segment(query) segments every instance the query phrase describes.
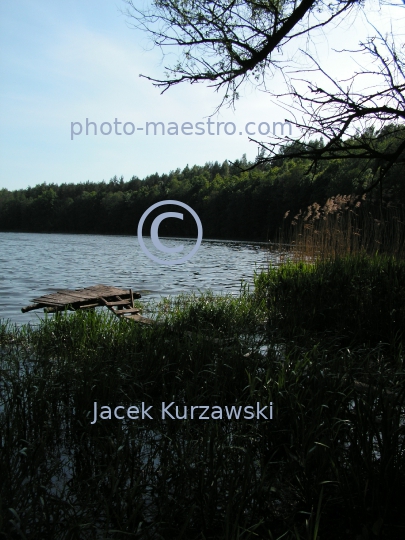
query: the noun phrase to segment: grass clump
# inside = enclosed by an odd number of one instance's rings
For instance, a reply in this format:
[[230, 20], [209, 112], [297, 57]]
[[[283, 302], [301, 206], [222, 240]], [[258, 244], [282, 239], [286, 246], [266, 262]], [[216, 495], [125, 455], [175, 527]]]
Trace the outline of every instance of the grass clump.
[[382, 200], [366, 200], [366, 194], [360, 197], [355, 195], [339, 195], [329, 198], [323, 206], [316, 203], [312, 204], [303, 212], [301, 211], [291, 219], [287, 211], [284, 224], [279, 233], [279, 242], [289, 244], [289, 255], [298, 260], [312, 260], [321, 258], [330, 259], [360, 254], [377, 255], [381, 254], [394, 256], [398, 259], [405, 259], [405, 207]]
[[[405, 524], [402, 508], [405, 483], [405, 367], [401, 348], [376, 344], [344, 346], [336, 339], [325, 347], [320, 340], [285, 340], [285, 336], [306, 318], [289, 320], [291, 303], [305, 280], [319, 292], [320, 275], [326, 281], [326, 271], [287, 267], [258, 276], [255, 295], [243, 290], [239, 297], [219, 297], [209, 294], [164, 301], [153, 310], [159, 324], [143, 327], [98, 311], [60, 315], [44, 320], [38, 328], [0, 326], [0, 537], [10, 539], [150, 539], [225, 540], [244, 539], [328, 540], [377, 538], [395, 540], [402, 538]], [[185, 406], [242, 407], [273, 404], [273, 419], [223, 419], [191, 420], [189, 408], [185, 420], [161, 418], [161, 402], [175, 402], [182, 417]], [[152, 420], [100, 419], [92, 425], [94, 402], [104, 406], [153, 405]], [[342, 275], [342, 268], [329, 269], [330, 280]], [[287, 327], [271, 325], [280, 320], [280, 309]], [[269, 333], [263, 323], [267, 318], [273, 331]], [[325, 333], [329, 326], [318, 326], [317, 331]], [[316, 326], [312, 318], [308, 329]]]
[[255, 281], [257, 298], [266, 301], [269, 317], [270, 328], [289, 338], [306, 335], [318, 339], [322, 335], [340, 339], [344, 343], [375, 344], [380, 342], [389, 343], [397, 343], [403, 339], [405, 327], [405, 261], [396, 259], [391, 256], [368, 256], [359, 254], [333, 259], [321, 259], [312, 263], [298, 262], [288, 262], [279, 267], [274, 267], [256, 276]]

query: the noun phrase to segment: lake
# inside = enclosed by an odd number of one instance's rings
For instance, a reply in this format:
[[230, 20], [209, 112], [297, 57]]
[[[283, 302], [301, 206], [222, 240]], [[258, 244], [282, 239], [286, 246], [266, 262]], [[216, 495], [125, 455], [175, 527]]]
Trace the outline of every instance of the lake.
[[[18, 324], [38, 322], [38, 316], [43, 316], [42, 310], [22, 314], [21, 308], [31, 303], [33, 298], [62, 289], [76, 289], [98, 284], [103, 284], [132, 289], [141, 293], [143, 299], [158, 299], [183, 293], [211, 290], [216, 293], [238, 294], [242, 280], [252, 285], [254, 272], [279, 262], [277, 254], [269, 252], [266, 245], [247, 242], [204, 240], [196, 254], [183, 264], [170, 266], [162, 265], [149, 259], [140, 248], [137, 237], [129, 236], [18, 233], [0, 233], [0, 319], [8, 319]], [[184, 244], [184, 253], [189, 253], [195, 243], [194, 239], [162, 239], [162, 243], [170, 248]], [[154, 248], [149, 238], [145, 238], [146, 247], [153, 253]]]

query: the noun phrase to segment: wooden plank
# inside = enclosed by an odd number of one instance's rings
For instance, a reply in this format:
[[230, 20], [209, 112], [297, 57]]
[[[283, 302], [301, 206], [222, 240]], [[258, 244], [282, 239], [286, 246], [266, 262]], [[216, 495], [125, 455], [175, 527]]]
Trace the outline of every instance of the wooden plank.
[[[93, 293], [98, 297], [103, 296], [103, 297], [116, 296], [129, 296], [130, 294], [128, 289], [120, 289], [115, 287], [102, 285], [98, 285], [96, 286], [87, 288], [82, 290], [89, 291]], [[133, 293], [135, 298], [141, 298], [140, 293]]]
[[[94, 301], [98, 300], [101, 296], [92, 294], [84, 295], [76, 295], [64, 293], [64, 294], [57, 294], [48, 295], [33, 299], [33, 302], [47, 304], [58, 305], [62, 305], [90, 301]], [[116, 295], [104, 295], [108, 298]], [[127, 301], [129, 303], [129, 297]]]
[[[84, 289], [72, 290], [62, 290], [39, 297], [34, 301], [44, 300], [56, 303], [61, 303], [62, 299], [63, 298], [70, 301], [83, 301], [103, 297], [118, 296], [118, 295], [131, 297], [131, 290], [126, 290], [108, 286], [100, 285], [89, 287]], [[139, 298], [142, 296], [138, 293], [133, 293], [133, 296]]]
[[[72, 290], [65, 289], [33, 299], [35, 304], [22, 308], [22, 312], [40, 308], [49, 308], [49, 312], [54, 312], [66, 309], [83, 309], [101, 306], [106, 306], [118, 316], [128, 314], [138, 314], [141, 310], [134, 307], [134, 298], [141, 298], [141, 293], [133, 293], [132, 289], [121, 289], [116, 287], [99, 284], [87, 288]], [[121, 305], [122, 308], [126, 307], [129, 309], [120, 309]], [[117, 311], [112, 307], [118, 307]]]
[[72, 295], [67, 293], [59, 294], [61, 293], [54, 293], [42, 296], [33, 301], [38, 301], [43, 303], [48, 302], [56, 304], [69, 303], [88, 300], [94, 298], [90, 296], [89, 297], [81, 295], [81, 296], [76, 295]]
[[133, 314], [135, 315], [130, 315], [126, 317], [124, 317], [124, 319], [129, 320], [133, 320], [136, 322], [142, 323], [145, 324], [151, 324], [155, 322], [153, 320], [142, 316], [138, 314]]
[[137, 308], [128, 308], [130, 309], [112, 310], [115, 314], [119, 315], [131, 313], [139, 313], [141, 310]]
[[45, 295], [33, 300], [35, 302], [50, 302], [54, 304], [58, 304], [76, 301], [84, 301], [98, 298], [101, 296], [113, 296], [121, 294], [129, 295], [128, 294], [127, 290], [120, 289], [116, 287], [101, 285], [96, 285], [88, 288], [73, 290], [61, 290], [51, 294]]
[[134, 309], [134, 298], [132, 289], [129, 289], [130, 296], [132, 309], [133, 307]]
[[74, 297], [69, 296], [65, 295], [57, 297], [42, 297], [35, 300], [36, 302], [41, 303], [53, 305], [66, 305], [79, 302], [84, 302], [92, 300], [92, 298]]
[[101, 296], [110, 296], [124, 294], [128, 294], [127, 290], [120, 289], [116, 287], [103, 285], [98, 285], [90, 287], [80, 290], [81, 293], [83, 291], [87, 293], [88, 292], [93, 294], [98, 297]]
[[104, 306], [108, 307], [112, 306], [125, 305], [129, 304], [131, 302], [128, 300], [119, 300], [107, 301], [105, 298], [101, 297], [100, 300], [102, 300]]
[[90, 292], [84, 291], [77, 291], [61, 290], [56, 293], [57, 296], [65, 297], [72, 297], [70, 298], [77, 300], [75, 301], [91, 300], [89, 299], [97, 298], [97, 296]]
[[29, 305], [25, 307], [21, 308], [21, 312], [24, 313], [37, 309], [44, 307], [44, 306], [45, 305], [37, 303], [39, 304], [35, 304]]
[[53, 306], [69, 305], [72, 303], [71, 299], [66, 301], [67, 302], [61, 302], [55, 299], [52, 299], [40, 298], [33, 301], [46, 305]]
[[101, 304], [99, 303], [92, 303], [90, 304], [84, 304], [79, 306], [79, 309], [85, 309], [90, 308], [101, 307]]

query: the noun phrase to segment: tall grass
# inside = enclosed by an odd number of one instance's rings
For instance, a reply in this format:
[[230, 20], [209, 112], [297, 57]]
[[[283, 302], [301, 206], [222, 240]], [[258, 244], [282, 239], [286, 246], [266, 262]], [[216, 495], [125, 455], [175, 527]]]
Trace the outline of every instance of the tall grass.
[[366, 200], [364, 195], [362, 200], [355, 196], [338, 195], [327, 200], [324, 206], [315, 203], [311, 205], [303, 212], [301, 211], [291, 219], [287, 211], [284, 224], [280, 231], [279, 244], [290, 244], [289, 257], [298, 260], [313, 260], [317, 258], [332, 258], [358, 254], [387, 254], [403, 259], [405, 255], [405, 212], [403, 207], [389, 203], [385, 204], [378, 204]]
[[378, 342], [395, 343], [403, 340], [405, 329], [405, 261], [390, 256], [358, 254], [334, 259], [318, 259], [314, 262], [288, 262], [278, 267], [271, 267], [268, 271], [257, 275], [255, 279], [256, 294], [259, 299], [266, 301], [269, 315], [269, 325], [272, 330], [280, 333], [289, 338], [305, 334], [317, 339], [322, 333], [324, 337], [335, 336], [348, 342], [377, 344]]
[[[398, 218], [372, 222], [361, 205], [351, 208], [348, 200], [333, 199], [336, 209], [309, 208], [311, 215], [296, 220], [293, 248], [286, 263], [257, 275], [253, 294], [245, 286], [239, 296], [185, 295], [146, 306], [157, 324], [143, 327], [102, 312], [63, 313], [43, 320], [37, 329], [0, 323], [0, 538], [72, 540], [164, 539], [205, 540], [263, 539], [274, 540], [403, 539], [405, 532], [405, 371], [403, 345], [405, 322], [405, 262], [403, 258], [403, 222]], [[273, 404], [273, 419], [190, 419], [190, 406], [255, 407]], [[153, 405], [153, 419], [93, 420], [94, 401], [100, 406]], [[189, 407], [187, 419], [161, 419], [161, 402]]]
[[[205, 295], [164, 302], [156, 308], [159, 324], [146, 328], [96, 312], [65, 314], [43, 321], [39, 329], [0, 326], [0, 538], [105, 539], [270, 539], [309, 540], [351, 538], [404, 538], [403, 494], [405, 486], [405, 438], [403, 415], [405, 407], [404, 362], [401, 347], [365, 346], [343, 347], [338, 342], [327, 348], [299, 342], [284, 349], [279, 344], [283, 335], [266, 332], [265, 319], [272, 321], [274, 304], [265, 305], [265, 297], [244, 293], [238, 298]], [[273, 420], [162, 420], [158, 413], [162, 401], [186, 405], [252, 405], [273, 403]], [[154, 406], [153, 420], [100, 420], [91, 426], [94, 401], [108, 406], [146, 404]], [[262, 278], [257, 292], [267, 290], [268, 282]]]

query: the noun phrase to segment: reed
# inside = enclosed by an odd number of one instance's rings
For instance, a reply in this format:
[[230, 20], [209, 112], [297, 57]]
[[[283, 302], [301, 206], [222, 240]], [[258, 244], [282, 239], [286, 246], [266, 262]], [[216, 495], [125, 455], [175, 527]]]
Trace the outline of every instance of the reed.
[[353, 195], [349, 196], [339, 195], [328, 199], [323, 207], [316, 203], [309, 206], [305, 212], [301, 211], [290, 220], [289, 211], [285, 216], [284, 224], [280, 231], [278, 241], [275, 245], [289, 244], [288, 254], [290, 259], [307, 261], [322, 258], [333, 258], [359, 254], [366, 254], [370, 255], [385, 254], [403, 259], [405, 255], [405, 213], [403, 207], [391, 203], [379, 204], [366, 200], [364, 195], [361, 199]]
[[266, 301], [269, 315], [269, 328], [291, 339], [295, 336], [307, 336], [318, 340], [320, 335], [339, 338], [342, 343], [364, 343], [375, 345], [379, 343], [393, 344], [403, 340], [405, 327], [405, 261], [391, 256], [358, 254], [334, 259], [318, 259], [314, 262], [288, 262], [278, 267], [270, 267], [268, 271], [257, 275], [255, 279], [256, 294], [259, 299]]
[[[147, 328], [97, 312], [63, 314], [44, 320], [39, 328], [0, 326], [0, 537], [8, 539], [174, 539], [200, 540], [219, 539], [320, 540], [381, 538], [400, 539], [404, 534], [403, 494], [405, 486], [405, 435], [403, 421], [405, 405], [404, 356], [399, 342], [394, 348], [383, 344], [343, 346], [334, 338], [326, 344], [286, 340], [280, 324], [277, 331], [268, 331], [281, 306], [272, 295], [277, 290], [301, 287], [293, 281], [314, 279], [312, 266], [295, 272], [288, 266], [279, 269], [281, 280], [273, 273], [258, 279], [254, 294], [245, 289], [239, 297], [217, 297], [211, 294], [168, 300], [148, 307], [159, 323]], [[106, 405], [152, 404], [156, 413], [161, 402], [175, 401], [178, 405], [241, 406], [273, 403], [273, 420], [167, 420], [154, 413], [153, 420], [100, 420], [91, 426], [93, 402]], [[370, 272], [386, 271], [389, 263], [378, 267], [376, 261]], [[336, 268], [330, 277], [336, 279], [340, 271]]]

